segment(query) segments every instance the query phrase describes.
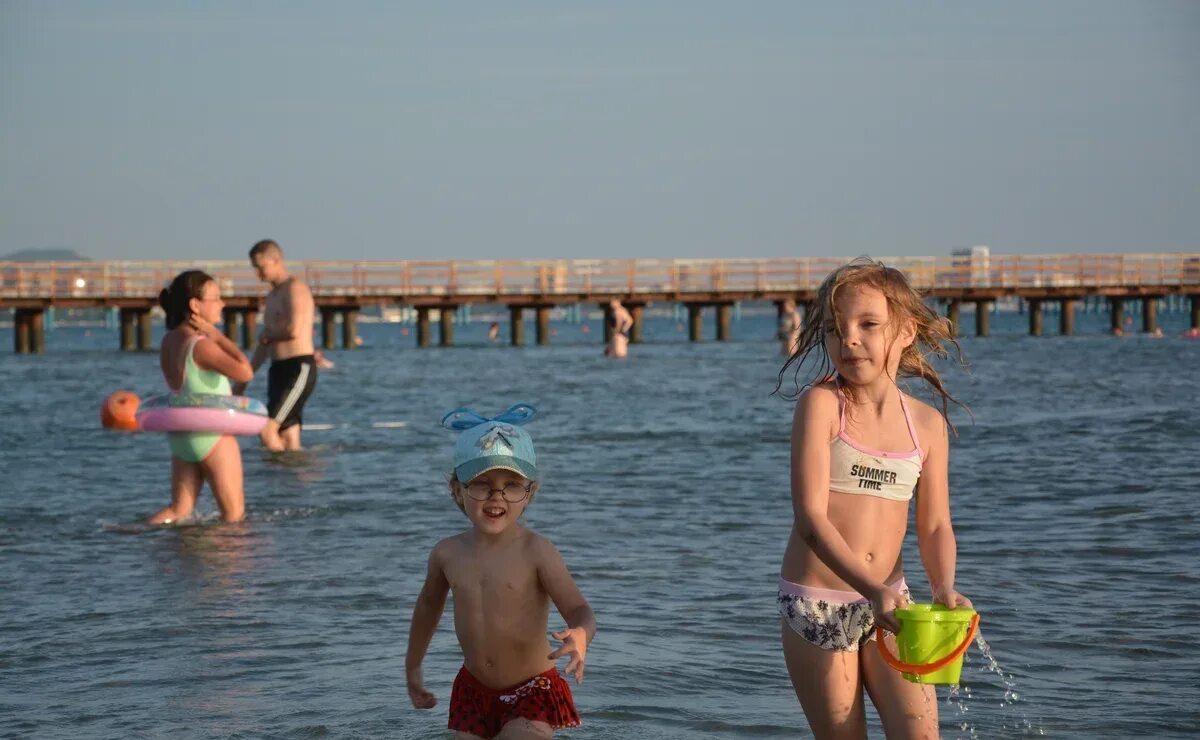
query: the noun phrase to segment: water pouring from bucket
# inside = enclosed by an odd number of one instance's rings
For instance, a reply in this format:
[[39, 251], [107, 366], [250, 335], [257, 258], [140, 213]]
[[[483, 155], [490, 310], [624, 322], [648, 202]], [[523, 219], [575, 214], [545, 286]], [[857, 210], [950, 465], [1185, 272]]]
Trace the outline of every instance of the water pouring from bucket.
[[909, 681], [922, 684], [959, 684], [964, 654], [978, 631], [979, 615], [974, 609], [967, 607], [951, 609], [941, 604], [910, 603], [908, 606], [896, 609], [894, 613], [901, 626], [896, 641], [899, 656], [892, 654], [884, 641], [884, 629], [877, 627], [877, 644], [884, 661]]

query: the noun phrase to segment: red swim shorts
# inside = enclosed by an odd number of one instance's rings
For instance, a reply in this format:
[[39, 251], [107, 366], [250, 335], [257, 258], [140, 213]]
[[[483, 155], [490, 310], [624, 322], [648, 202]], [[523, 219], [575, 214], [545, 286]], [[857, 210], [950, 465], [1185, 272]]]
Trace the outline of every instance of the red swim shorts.
[[554, 728], [576, 727], [581, 724], [569, 686], [554, 667], [508, 689], [496, 690], [485, 686], [468, 671], [464, 665], [457, 675], [453, 685], [450, 703], [448, 729], [470, 733], [485, 738], [495, 737], [510, 720], [519, 719], [545, 723]]

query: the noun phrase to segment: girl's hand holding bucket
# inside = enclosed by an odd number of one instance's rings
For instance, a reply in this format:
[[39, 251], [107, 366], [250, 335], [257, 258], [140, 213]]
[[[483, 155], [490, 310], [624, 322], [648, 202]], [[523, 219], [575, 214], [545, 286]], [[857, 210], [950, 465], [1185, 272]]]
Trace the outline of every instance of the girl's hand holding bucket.
[[899, 589], [885, 585], [875, 593], [871, 599], [871, 604], [877, 625], [894, 634], [900, 632], [900, 624], [894, 614], [894, 610], [908, 605], [908, 600]]
[[935, 587], [933, 590], [933, 599], [935, 603], [940, 603], [951, 609], [962, 607], [973, 608], [973, 604], [969, 599], [958, 592], [952, 587]]

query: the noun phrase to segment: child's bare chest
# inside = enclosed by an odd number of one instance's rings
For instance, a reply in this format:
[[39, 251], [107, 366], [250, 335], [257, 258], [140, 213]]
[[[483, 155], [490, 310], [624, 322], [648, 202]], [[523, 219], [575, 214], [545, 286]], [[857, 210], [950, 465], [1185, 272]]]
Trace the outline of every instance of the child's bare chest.
[[447, 575], [456, 599], [467, 599], [494, 602], [522, 602], [540, 593], [541, 589], [536, 570], [531, 564], [513, 559], [499, 558], [479, 558], [451, 570]]

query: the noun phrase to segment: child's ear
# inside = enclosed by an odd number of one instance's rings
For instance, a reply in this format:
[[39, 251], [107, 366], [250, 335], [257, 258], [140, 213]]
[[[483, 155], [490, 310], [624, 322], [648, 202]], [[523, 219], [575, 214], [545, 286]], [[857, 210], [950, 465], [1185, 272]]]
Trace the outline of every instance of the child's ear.
[[898, 338], [902, 348], [906, 348], [910, 346], [914, 343], [917, 333], [916, 321], [911, 318], [907, 318], [902, 322]]

